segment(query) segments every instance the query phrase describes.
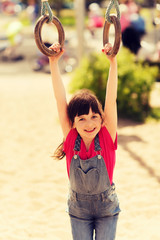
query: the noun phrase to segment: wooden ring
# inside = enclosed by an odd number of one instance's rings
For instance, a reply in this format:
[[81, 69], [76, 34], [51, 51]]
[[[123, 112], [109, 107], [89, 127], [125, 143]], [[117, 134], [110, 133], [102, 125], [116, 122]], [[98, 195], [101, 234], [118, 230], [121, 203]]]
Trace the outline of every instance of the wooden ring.
[[[114, 57], [118, 52], [120, 47], [121, 39], [121, 27], [119, 19], [114, 15], [110, 15], [111, 20], [114, 25], [115, 31], [115, 39], [114, 44], [112, 49], [108, 54], [109, 56]], [[104, 25], [103, 34], [103, 46], [109, 42], [109, 32], [110, 26], [111, 24], [106, 20]]]
[[[47, 15], [42, 15], [38, 20], [35, 27], [34, 33], [35, 37], [35, 41], [37, 45], [37, 46], [42, 53], [47, 56], [56, 56], [60, 54], [60, 52], [58, 52], [58, 53], [51, 49], [47, 48], [43, 42], [42, 43], [41, 32], [43, 24], [48, 22], [49, 18], [49, 16]], [[56, 27], [58, 31], [58, 41], [61, 46], [61, 52], [64, 45], [65, 37], [65, 36], [63, 27], [61, 23], [57, 17], [53, 16], [53, 18], [52, 22]]]

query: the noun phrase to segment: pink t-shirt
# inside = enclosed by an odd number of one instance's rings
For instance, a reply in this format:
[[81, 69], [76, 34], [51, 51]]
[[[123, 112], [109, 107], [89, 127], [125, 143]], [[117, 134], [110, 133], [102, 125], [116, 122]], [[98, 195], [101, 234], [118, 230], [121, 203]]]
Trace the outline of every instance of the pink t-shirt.
[[120, 19], [121, 29], [122, 32], [131, 25], [130, 20], [130, 16], [126, 14], [125, 14], [123, 15], [122, 15]]
[[[99, 138], [101, 150], [101, 154], [104, 159], [108, 173], [110, 181], [111, 185], [112, 184], [113, 176], [113, 172], [115, 164], [116, 156], [115, 150], [117, 149], [117, 135], [116, 138], [115, 143], [113, 143], [112, 139], [106, 127], [104, 125], [99, 132]], [[64, 143], [64, 151], [66, 154], [67, 169], [68, 175], [69, 176], [70, 165], [72, 158], [74, 155], [74, 150], [75, 141], [77, 137], [78, 133], [76, 129], [74, 128], [75, 129], [71, 129]], [[84, 143], [82, 139], [81, 141], [81, 145], [79, 155], [81, 159], [85, 161], [85, 160], [93, 157], [96, 156], [96, 152], [94, 150], [94, 139], [92, 142], [90, 146], [89, 151], [87, 151]]]

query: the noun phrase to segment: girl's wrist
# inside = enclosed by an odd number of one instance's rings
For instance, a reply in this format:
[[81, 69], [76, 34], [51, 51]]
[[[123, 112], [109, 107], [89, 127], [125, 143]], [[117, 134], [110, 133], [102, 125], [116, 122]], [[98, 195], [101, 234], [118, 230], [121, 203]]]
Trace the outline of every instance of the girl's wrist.
[[49, 58], [49, 62], [52, 64], [58, 64], [58, 59], [57, 59], [53, 57], [47, 57]]
[[110, 64], [112, 64], [113, 62], [113, 64], [117, 63], [117, 60], [116, 55], [115, 57], [109, 58]]

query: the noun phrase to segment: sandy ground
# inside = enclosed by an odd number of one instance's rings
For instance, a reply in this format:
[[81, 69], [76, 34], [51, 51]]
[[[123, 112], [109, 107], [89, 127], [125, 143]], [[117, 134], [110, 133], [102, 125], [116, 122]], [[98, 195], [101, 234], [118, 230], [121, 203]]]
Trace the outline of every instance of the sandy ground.
[[[72, 240], [69, 218], [65, 211], [68, 191], [68, 180], [66, 171], [65, 160], [59, 161], [54, 161], [51, 156], [54, 150], [62, 139], [62, 134], [57, 115], [56, 106], [52, 91], [51, 79], [49, 74], [39, 73], [35, 73], [31, 71], [30, 61], [20, 61], [22, 62], [9, 64], [3, 63], [0, 64], [0, 114], [1, 118], [0, 125], [0, 207], [0, 240]], [[114, 177], [122, 211], [120, 215], [117, 232], [117, 240], [160, 240], [160, 147], [160, 122], [155, 123], [139, 124], [129, 121], [119, 120], [118, 131], [119, 141], [119, 145], [117, 153], [117, 162]], [[70, 78], [68, 74], [63, 77], [66, 88]], [[160, 93], [158, 90], [156, 97], [152, 98], [153, 103], [159, 101]]]

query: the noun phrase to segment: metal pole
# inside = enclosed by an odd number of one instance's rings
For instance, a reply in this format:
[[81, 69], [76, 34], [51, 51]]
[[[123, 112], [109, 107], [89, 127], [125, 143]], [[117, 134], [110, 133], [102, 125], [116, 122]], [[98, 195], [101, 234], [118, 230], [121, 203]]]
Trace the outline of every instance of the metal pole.
[[77, 36], [78, 40], [78, 47], [77, 45], [78, 53], [78, 60], [80, 61], [82, 59], [84, 52], [84, 32], [85, 24], [84, 26], [85, 20], [85, 0], [75, 0], [76, 17]]

